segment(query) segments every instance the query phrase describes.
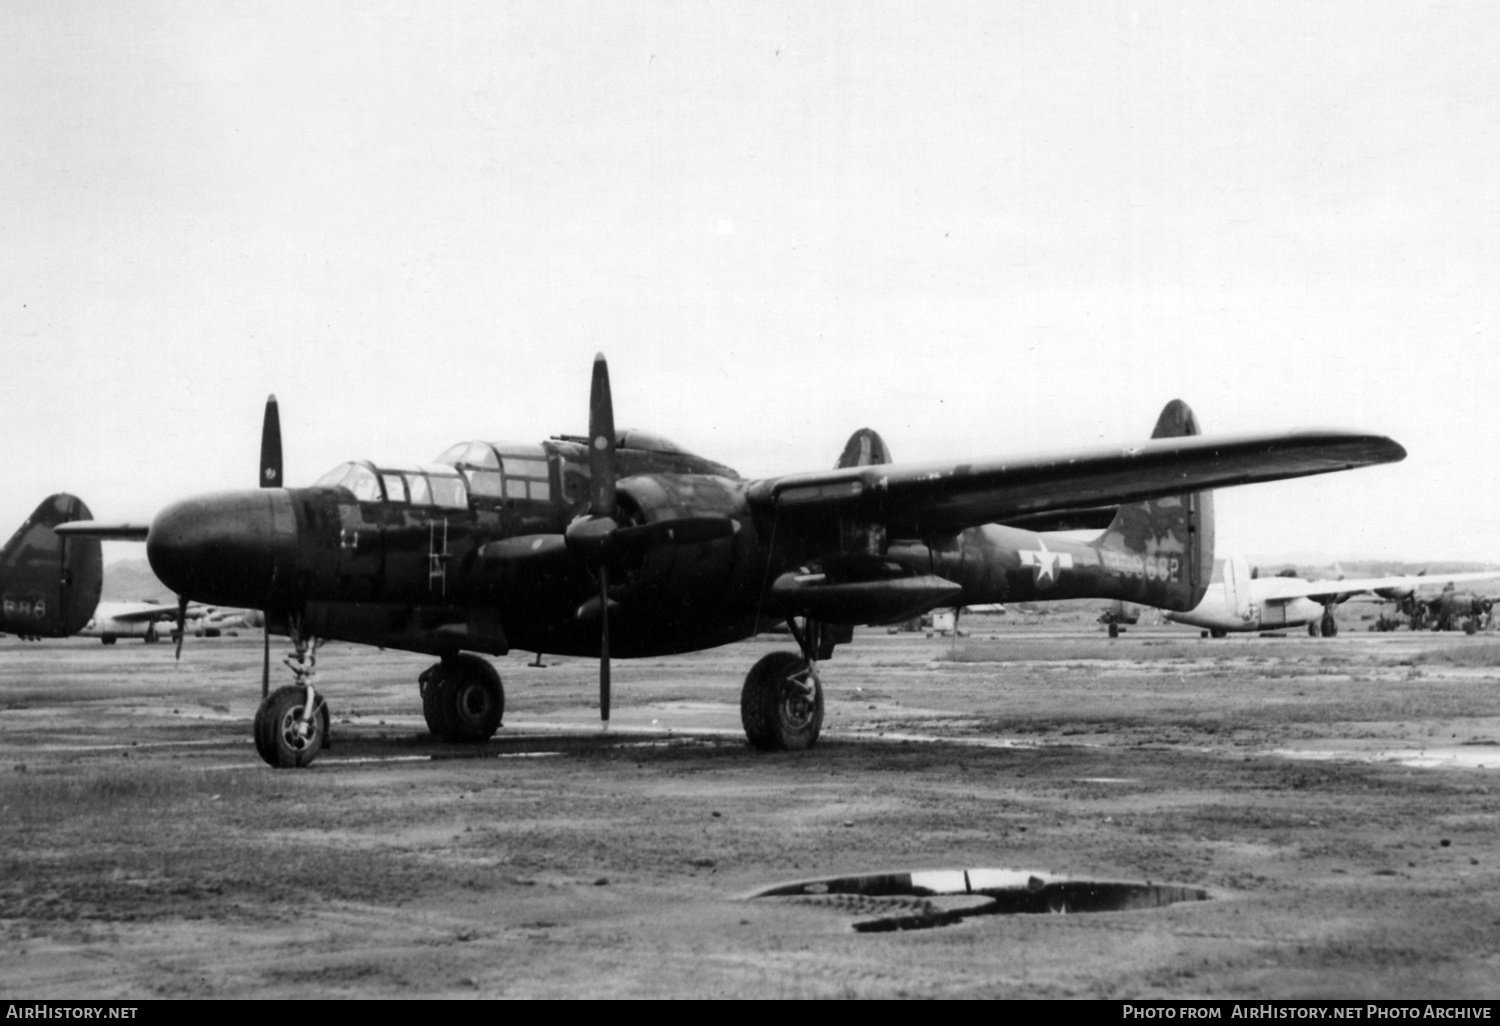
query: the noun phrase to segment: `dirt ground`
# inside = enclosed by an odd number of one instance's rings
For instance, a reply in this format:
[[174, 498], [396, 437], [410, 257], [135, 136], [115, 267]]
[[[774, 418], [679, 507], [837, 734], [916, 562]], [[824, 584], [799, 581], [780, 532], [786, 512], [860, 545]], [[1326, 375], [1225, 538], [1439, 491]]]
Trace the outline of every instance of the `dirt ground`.
[[[765, 638], [695, 656], [616, 663], [615, 724], [599, 735], [594, 663], [576, 659], [497, 659], [507, 692], [505, 727], [487, 746], [436, 745], [422, 723], [414, 679], [430, 659], [345, 645], [326, 646], [319, 664], [334, 714], [335, 746], [307, 771], [274, 771], [259, 763], [248, 736], [259, 693], [259, 638], [190, 639], [180, 665], [167, 645], [0, 641], [0, 997], [894, 997], [1496, 997], [1500, 981], [1500, 638], [1406, 633], [1209, 641], [1181, 628], [1132, 629], [1115, 643], [1084, 621], [1059, 627], [1018, 616], [974, 621], [968, 639], [863, 631], [825, 667], [826, 733], [810, 753], [766, 755], [748, 749], [739, 730], [738, 691], [747, 668], [786, 639]], [[870, 871], [1009, 869], [1050, 877], [1204, 887], [1212, 898], [1145, 910], [1086, 914], [975, 915], [935, 928], [869, 933], [854, 924], [920, 906], [919, 899], [818, 895], [747, 899], [753, 891], [786, 881]]]

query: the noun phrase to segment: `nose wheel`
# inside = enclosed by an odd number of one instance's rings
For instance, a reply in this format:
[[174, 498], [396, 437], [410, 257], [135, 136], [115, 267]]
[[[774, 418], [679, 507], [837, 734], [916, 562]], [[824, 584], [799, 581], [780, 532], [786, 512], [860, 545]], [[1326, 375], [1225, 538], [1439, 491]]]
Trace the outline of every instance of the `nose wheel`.
[[266, 763], [275, 768], [301, 768], [310, 764], [326, 744], [329, 726], [329, 715], [326, 703], [310, 688], [285, 686], [273, 692], [260, 706], [254, 722], [254, 738], [258, 754]]

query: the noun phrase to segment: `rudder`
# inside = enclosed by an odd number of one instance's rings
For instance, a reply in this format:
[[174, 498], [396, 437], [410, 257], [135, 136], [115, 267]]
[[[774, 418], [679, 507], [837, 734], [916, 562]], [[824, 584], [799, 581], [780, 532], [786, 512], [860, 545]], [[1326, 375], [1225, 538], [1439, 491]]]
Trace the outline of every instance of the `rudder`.
[[[1120, 506], [1110, 525], [1097, 541], [1104, 566], [1123, 575], [1129, 583], [1120, 597], [1167, 610], [1186, 611], [1196, 607], [1205, 594], [1213, 570], [1214, 536], [1212, 493], [1205, 490]], [[1201, 432], [1195, 416], [1186, 403], [1175, 398], [1163, 408], [1152, 434], [1153, 439], [1196, 435]]]

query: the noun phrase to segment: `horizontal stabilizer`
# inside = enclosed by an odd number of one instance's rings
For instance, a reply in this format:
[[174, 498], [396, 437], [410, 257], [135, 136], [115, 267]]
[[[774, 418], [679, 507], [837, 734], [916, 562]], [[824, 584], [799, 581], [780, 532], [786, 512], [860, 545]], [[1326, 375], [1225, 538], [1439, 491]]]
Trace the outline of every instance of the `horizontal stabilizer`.
[[149, 525], [82, 520], [60, 525], [54, 529], [58, 535], [95, 538], [101, 540], [116, 540], [145, 541], [149, 532]]

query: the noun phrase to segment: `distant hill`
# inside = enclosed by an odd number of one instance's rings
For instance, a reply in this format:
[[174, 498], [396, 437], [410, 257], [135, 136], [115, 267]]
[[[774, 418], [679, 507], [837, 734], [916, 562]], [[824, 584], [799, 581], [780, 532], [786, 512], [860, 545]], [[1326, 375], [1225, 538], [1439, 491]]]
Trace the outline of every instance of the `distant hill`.
[[158, 580], [145, 559], [134, 559], [110, 563], [104, 567], [101, 600], [106, 601], [132, 601], [170, 603], [176, 599], [175, 594]]

